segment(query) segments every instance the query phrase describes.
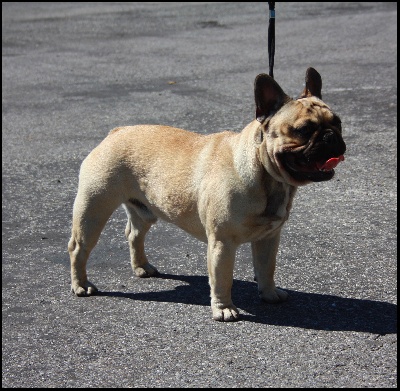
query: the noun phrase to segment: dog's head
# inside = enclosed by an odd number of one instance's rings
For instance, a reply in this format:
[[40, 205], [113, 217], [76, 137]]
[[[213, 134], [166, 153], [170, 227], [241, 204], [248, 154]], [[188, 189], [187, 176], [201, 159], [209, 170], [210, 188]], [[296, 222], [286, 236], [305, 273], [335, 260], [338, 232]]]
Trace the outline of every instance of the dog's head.
[[256, 117], [260, 123], [256, 137], [260, 159], [265, 168], [275, 179], [295, 186], [304, 185], [308, 183], [330, 180], [334, 175], [334, 169], [338, 163], [344, 159], [343, 155], [346, 149], [342, 136], [341, 120], [322, 100], [321, 90], [322, 84], [321, 77], [315, 69], [309, 68], [306, 73], [306, 86], [300, 97], [294, 100], [287, 96], [275, 80], [266, 74], [261, 74], [256, 77], [255, 84]]

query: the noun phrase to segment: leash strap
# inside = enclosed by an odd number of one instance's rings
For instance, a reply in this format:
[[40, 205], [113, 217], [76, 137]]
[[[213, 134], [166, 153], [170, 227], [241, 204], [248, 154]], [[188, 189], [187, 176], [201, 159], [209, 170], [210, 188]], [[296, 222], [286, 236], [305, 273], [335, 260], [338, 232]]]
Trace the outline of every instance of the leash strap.
[[269, 65], [269, 75], [273, 78], [274, 57], [275, 51], [275, 2], [268, 2], [269, 8], [269, 17], [268, 38], [268, 45]]

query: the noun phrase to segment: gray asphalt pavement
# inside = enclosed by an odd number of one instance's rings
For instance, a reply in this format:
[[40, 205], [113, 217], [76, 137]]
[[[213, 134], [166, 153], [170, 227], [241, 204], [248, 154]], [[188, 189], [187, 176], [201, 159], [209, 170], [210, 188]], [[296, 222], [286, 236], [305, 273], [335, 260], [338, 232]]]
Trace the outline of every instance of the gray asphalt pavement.
[[211, 320], [206, 263], [206, 246], [172, 226], [159, 221], [146, 238], [148, 256], [161, 273], [158, 278], [140, 279], [133, 277], [124, 231], [126, 219], [123, 209], [118, 209], [109, 221], [88, 263], [89, 278], [102, 291], [97, 297], [79, 298], [71, 294], [67, 247], [80, 164], [87, 154], [116, 126], [149, 123], [165, 124], [205, 133], [228, 129], [239, 131], [254, 117], [253, 84], [256, 74], [268, 72], [267, 34], [268, 24], [268, 3], [2, 3], [2, 387], [196, 387], [397, 388], [397, 3], [358, 2], [354, 3], [276, 3], [276, 35], [275, 78], [289, 95], [295, 97], [303, 90], [306, 67], [313, 66], [323, 77], [323, 99], [341, 116], [347, 145], [346, 160], [339, 165], [334, 180], [299, 188], [289, 220], [283, 232], [277, 269], [277, 283], [291, 295], [285, 304], [269, 305], [259, 301], [253, 275], [250, 246], [244, 245], [238, 250], [232, 298], [242, 314], [242, 321], [225, 324]]

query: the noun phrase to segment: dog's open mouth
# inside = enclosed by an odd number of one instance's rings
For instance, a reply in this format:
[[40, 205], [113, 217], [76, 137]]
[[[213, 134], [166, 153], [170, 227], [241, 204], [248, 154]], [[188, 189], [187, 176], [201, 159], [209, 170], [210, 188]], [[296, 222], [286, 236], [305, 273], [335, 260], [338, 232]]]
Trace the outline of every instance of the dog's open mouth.
[[286, 153], [281, 156], [281, 162], [288, 173], [297, 181], [310, 181], [317, 182], [330, 180], [334, 175], [334, 169], [340, 162], [344, 160], [344, 156], [320, 158], [318, 159], [308, 159], [301, 155]]

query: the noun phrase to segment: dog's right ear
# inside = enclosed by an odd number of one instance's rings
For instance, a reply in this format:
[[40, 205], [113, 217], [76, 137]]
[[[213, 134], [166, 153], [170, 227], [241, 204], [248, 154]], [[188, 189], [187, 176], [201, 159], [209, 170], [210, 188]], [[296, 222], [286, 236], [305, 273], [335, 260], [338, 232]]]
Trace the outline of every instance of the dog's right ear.
[[292, 99], [288, 96], [287, 96], [277, 82], [273, 78], [266, 74], [261, 74], [256, 77], [254, 84], [254, 88], [256, 108], [256, 117], [259, 122], [263, 122], [266, 117], [277, 111], [286, 103]]
[[321, 95], [322, 86], [322, 80], [321, 76], [314, 68], [310, 67], [309, 67], [306, 72], [305, 81], [305, 87], [300, 97], [301, 98], [315, 96], [319, 98], [320, 99], [322, 99], [322, 93]]

